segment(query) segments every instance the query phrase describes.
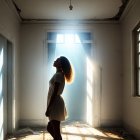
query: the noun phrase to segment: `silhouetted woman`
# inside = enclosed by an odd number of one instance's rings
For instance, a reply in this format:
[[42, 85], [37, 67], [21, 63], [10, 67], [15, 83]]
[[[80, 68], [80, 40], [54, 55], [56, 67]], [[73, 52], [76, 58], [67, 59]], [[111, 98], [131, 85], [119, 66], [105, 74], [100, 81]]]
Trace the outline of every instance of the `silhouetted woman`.
[[65, 83], [65, 81], [69, 83], [72, 81], [73, 73], [71, 65], [69, 61], [66, 57], [62, 56], [58, 58], [54, 61], [54, 62], [53, 66], [56, 67], [56, 72], [53, 76], [49, 82], [49, 87], [47, 103], [47, 109], [45, 114], [49, 119], [49, 121], [47, 127], [48, 132], [51, 134], [54, 139], [55, 140], [62, 140], [60, 129], [60, 122], [65, 120], [67, 114], [64, 101], [61, 95], [64, 89]]

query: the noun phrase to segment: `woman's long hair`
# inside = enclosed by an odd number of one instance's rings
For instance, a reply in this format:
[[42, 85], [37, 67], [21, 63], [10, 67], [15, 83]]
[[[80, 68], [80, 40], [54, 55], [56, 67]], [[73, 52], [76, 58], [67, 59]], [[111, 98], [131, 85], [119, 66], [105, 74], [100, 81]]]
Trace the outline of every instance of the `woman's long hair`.
[[71, 64], [67, 58], [63, 56], [61, 56], [60, 59], [62, 70], [64, 74], [66, 82], [68, 83], [72, 83], [74, 76], [74, 72]]

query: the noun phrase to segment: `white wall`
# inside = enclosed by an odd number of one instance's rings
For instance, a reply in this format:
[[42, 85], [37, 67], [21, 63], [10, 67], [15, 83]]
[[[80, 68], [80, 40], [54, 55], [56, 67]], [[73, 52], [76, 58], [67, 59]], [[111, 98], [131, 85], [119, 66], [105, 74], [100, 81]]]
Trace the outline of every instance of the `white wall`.
[[123, 100], [123, 119], [125, 127], [128, 128], [140, 138], [140, 113], [139, 109], [140, 105], [140, 99], [139, 97], [135, 97], [131, 96], [133, 95], [132, 73], [133, 75], [132, 71], [133, 67], [132, 62], [132, 31], [136, 25], [137, 25], [140, 20], [140, 2], [139, 0], [135, 0], [135, 2], [125, 17], [122, 21], [123, 42], [123, 63], [124, 83], [124, 87], [123, 91], [124, 95]]
[[122, 72], [122, 45], [120, 32], [120, 28], [119, 24], [102, 24], [100, 25], [93, 25], [93, 29], [92, 30], [94, 34], [95, 38], [95, 42], [97, 51], [97, 62], [101, 67], [102, 72], [101, 81], [101, 86], [102, 84], [101, 91], [101, 124], [104, 126], [116, 125], [120, 125], [122, 120]]
[[52, 25], [44, 24], [22, 24], [21, 29], [21, 71], [20, 104], [20, 125], [42, 125], [46, 124], [44, 113], [46, 108], [47, 86], [47, 69], [46, 71], [47, 66], [45, 60], [44, 52], [45, 40], [45, 32], [53, 30], [62, 30], [66, 29], [73, 30], [87, 30], [93, 32], [94, 43], [96, 48], [96, 63], [101, 67], [102, 71], [101, 107], [101, 113], [99, 116], [95, 116], [95, 120], [98, 117], [101, 121], [101, 125], [120, 125], [122, 118], [122, 112], [121, 108], [122, 104], [122, 50], [120, 32], [120, 25], [115, 23], [111, 24], [107, 23], [105, 24], [78, 25], [77, 26], [71, 25], [62, 25], [56, 24]]
[[18, 62], [19, 46], [19, 30], [20, 26], [19, 21], [12, 10], [9, 7], [5, 1], [6, 0], [0, 0], [0, 34], [6, 38], [11, 42], [12, 42], [13, 46], [13, 62], [14, 60], [13, 69], [14, 69], [13, 72], [13, 102], [15, 102], [15, 116], [14, 121], [15, 119], [15, 126], [13, 123], [13, 128], [17, 128], [18, 126], [18, 122], [19, 114], [18, 109], [19, 105], [18, 96], [19, 82], [18, 78], [19, 72], [18, 65], [19, 67]]

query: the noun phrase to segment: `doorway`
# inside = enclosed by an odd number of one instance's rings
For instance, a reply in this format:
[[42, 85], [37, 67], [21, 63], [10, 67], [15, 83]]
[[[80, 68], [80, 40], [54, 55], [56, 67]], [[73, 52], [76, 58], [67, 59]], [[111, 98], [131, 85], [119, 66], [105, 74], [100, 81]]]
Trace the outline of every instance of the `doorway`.
[[67, 121], [79, 121], [86, 122], [91, 125], [93, 125], [93, 68], [91, 59], [92, 53], [92, 37], [90, 32], [73, 32], [75, 33], [69, 32], [48, 32], [47, 35], [47, 39], [48, 59], [48, 79], [50, 79], [55, 72], [55, 68], [53, 67], [53, 63], [56, 58], [62, 56], [66, 56], [70, 61], [74, 69], [74, 80], [72, 84], [70, 85], [66, 84], [65, 88], [62, 95], [65, 101], [68, 113], [68, 117]]

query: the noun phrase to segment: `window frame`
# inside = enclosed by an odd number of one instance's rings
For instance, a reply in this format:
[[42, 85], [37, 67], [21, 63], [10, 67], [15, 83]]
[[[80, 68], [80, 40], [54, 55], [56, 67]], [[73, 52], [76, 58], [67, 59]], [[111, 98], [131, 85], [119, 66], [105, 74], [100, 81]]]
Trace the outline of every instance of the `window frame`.
[[139, 46], [140, 42], [139, 38], [140, 34], [140, 21], [135, 27], [133, 30], [133, 48], [134, 62], [134, 68], [133, 66], [134, 70], [134, 96], [139, 97], [140, 97], [140, 44]]

